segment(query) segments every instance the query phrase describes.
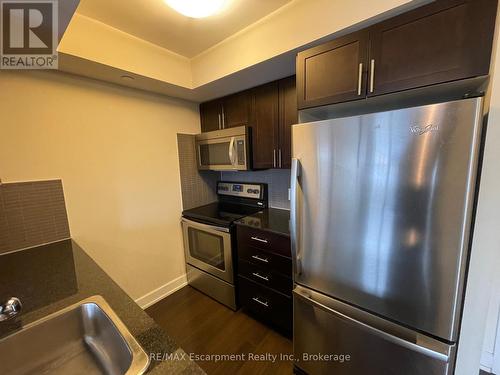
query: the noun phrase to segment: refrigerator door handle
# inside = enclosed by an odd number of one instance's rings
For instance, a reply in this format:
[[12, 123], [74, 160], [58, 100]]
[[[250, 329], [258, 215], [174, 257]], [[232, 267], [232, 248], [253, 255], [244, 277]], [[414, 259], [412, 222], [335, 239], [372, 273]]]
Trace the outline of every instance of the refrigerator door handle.
[[420, 353], [424, 355], [444, 362], [448, 362], [450, 358], [447, 354], [440, 352], [424, 346], [419, 345], [373, 327], [360, 321], [350, 317], [327, 306], [313, 299], [309, 294], [299, 287], [294, 289], [293, 293], [298, 297], [315, 306], [341, 319], [355, 324], [371, 334], [378, 337], [410, 350]]
[[291, 250], [293, 261], [293, 266], [294, 276], [300, 275], [302, 271], [301, 264], [301, 255], [299, 242], [298, 215], [298, 182], [301, 171], [301, 167], [300, 160], [293, 157], [291, 167], [291, 191], [290, 220]]

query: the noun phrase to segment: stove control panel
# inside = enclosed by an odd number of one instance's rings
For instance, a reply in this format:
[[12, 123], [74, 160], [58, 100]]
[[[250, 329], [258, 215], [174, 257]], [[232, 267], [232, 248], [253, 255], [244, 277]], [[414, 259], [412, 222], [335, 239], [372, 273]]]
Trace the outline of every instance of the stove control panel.
[[226, 182], [217, 182], [217, 194], [221, 195], [232, 196], [240, 197], [245, 198], [262, 199], [264, 193], [263, 189], [263, 185], [259, 184], [244, 183]]

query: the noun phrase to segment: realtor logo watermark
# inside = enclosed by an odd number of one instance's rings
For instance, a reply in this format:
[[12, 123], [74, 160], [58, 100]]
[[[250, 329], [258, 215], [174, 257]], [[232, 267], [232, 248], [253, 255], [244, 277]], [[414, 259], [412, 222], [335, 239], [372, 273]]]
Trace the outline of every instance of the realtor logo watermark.
[[57, 69], [58, 65], [57, 47], [58, 37], [58, 0], [23, 1], [19, 0], [1, 0], [0, 5], [1, 24], [0, 53], [0, 69]]

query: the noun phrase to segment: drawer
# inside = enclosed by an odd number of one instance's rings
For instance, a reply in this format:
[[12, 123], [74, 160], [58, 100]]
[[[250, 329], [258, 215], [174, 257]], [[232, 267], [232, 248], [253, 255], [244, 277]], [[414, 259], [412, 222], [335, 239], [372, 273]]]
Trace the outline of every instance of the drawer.
[[239, 298], [240, 304], [248, 310], [264, 320], [270, 322], [275, 326], [287, 332], [291, 332], [292, 326], [292, 298], [262, 286], [239, 275]]
[[237, 228], [237, 234], [238, 244], [246, 244], [253, 247], [273, 252], [287, 257], [291, 257], [291, 246], [289, 237], [240, 225]]
[[293, 286], [293, 282], [291, 278], [291, 274], [287, 277], [281, 274], [265, 268], [246, 261], [241, 259], [238, 261], [238, 270], [239, 274], [257, 283], [291, 296]]
[[252, 247], [247, 244], [238, 242], [238, 258], [258, 265], [264, 269], [282, 274], [288, 277], [292, 278], [292, 262], [291, 258], [286, 257], [260, 249]]

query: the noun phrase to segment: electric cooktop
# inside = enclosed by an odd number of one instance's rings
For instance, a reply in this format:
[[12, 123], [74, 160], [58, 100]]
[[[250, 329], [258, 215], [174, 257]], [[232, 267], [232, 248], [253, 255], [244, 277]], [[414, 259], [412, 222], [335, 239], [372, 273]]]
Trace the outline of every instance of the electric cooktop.
[[255, 183], [244, 183], [228, 182], [218, 181], [217, 186], [218, 202], [208, 204], [183, 211], [183, 217], [199, 222], [228, 227], [235, 221], [242, 218], [256, 213], [267, 207], [267, 184]]

